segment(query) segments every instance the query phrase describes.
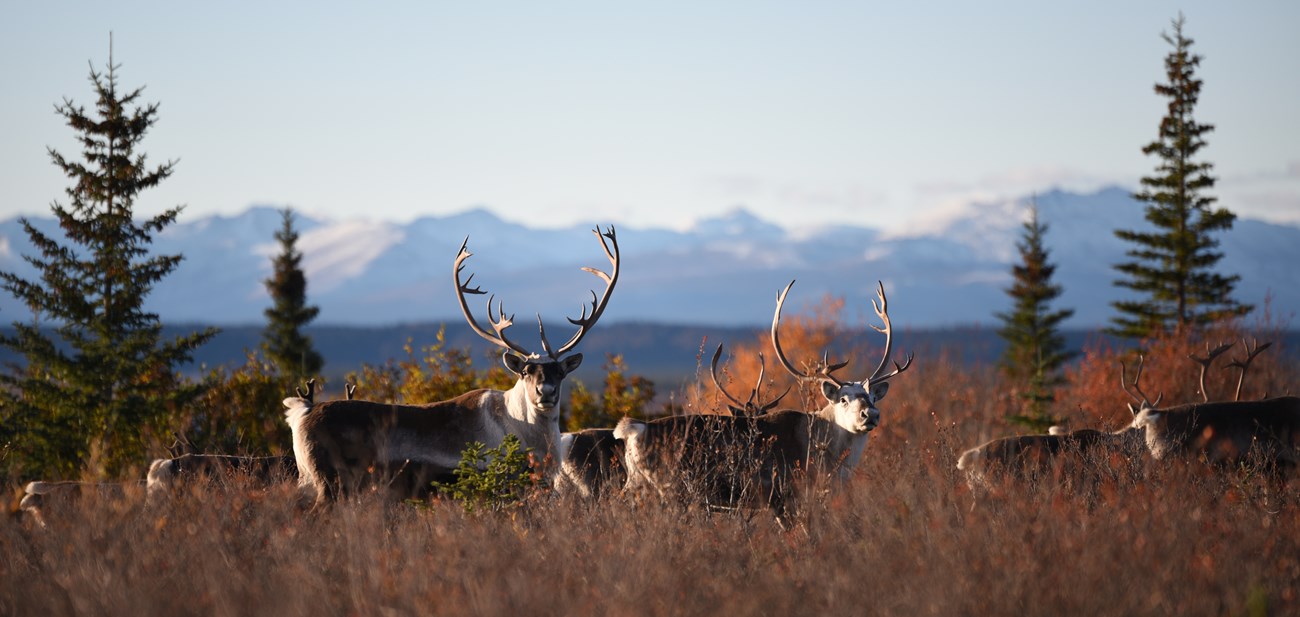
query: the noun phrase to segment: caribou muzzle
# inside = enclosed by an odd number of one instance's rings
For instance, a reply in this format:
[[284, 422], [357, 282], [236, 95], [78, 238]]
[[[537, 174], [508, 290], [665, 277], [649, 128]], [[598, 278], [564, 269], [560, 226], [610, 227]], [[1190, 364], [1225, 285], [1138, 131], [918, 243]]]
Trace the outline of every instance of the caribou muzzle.
[[868, 407], [863, 414], [860, 415], [858, 424], [855, 426], [856, 432], [870, 432], [879, 426], [880, 422], [880, 411], [874, 407]]

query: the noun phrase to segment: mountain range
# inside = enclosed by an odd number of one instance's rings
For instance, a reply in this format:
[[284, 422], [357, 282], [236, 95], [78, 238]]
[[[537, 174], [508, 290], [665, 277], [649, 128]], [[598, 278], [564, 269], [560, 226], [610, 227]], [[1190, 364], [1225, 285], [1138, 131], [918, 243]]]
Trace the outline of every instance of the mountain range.
[[[1006, 292], [1029, 197], [968, 204], [909, 230], [889, 232], [853, 224], [786, 229], [739, 208], [719, 217], [702, 219], [686, 230], [617, 228], [622, 264], [621, 279], [602, 320], [749, 327], [770, 323], [776, 291], [797, 278], [786, 311], [807, 309], [831, 295], [845, 298], [848, 318], [867, 322], [877, 279], [884, 282], [896, 328], [937, 328], [997, 323], [995, 313], [1011, 307]], [[507, 221], [486, 210], [476, 209], [449, 216], [427, 216], [405, 223], [318, 219], [299, 213], [296, 219], [310, 303], [320, 307], [320, 324], [371, 326], [424, 322], [462, 322], [451, 280], [451, 265], [466, 237], [473, 256], [466, 262], [476, 284], [496, 295], [523, 325], [537, 312], [553, 323], [577, 314], [601, 282], [579, 267], [610, 267], [590, 228], [539, 229]], [[273, 237], [282, 224], [277, 207], [255, 206], [236, 216], [184, 217], [155, 237], [156, 253], [185, 255], [180, 268], [155, 286], [147, 305], [169, 323], [258, 324], [269, 301], [263, 282], [280, 247]], [[1035, 196], [1040, 218], [1049, 226], [1044, 240], [1064, 292], [1052, 306], [1077, 311], [1066, 327], [1086, 330], [1104, 325], [1114, 314], [1110, 304], [1127, 293], [1113, 284], [1128, 245], [1114, 236], [1114, 229], [1148, 230], [1141, 205], [1122, 188], [1113, 187], [1086, 194], [1056, 190]], [[1234, 297], [1262, 307], [1267, 296], [1273, 314], [1287, 320], [1300, 306], [1300, 227], [1239, 218], [1231, 231], [1220, 234], [1220, 272], [1242, 276]], [[37, 275], [21, 256], [35, 253], [17, 218], [0, 222], [0, 269], [32, 279]], [[9, 321], [26, 319], [26, 309], [9, 296], [0, 297], [0, 313]], [[58, 235], [54, 218], [28, 217], [37, 228]], [[486, 296], [469, 298], [481, 320]]]

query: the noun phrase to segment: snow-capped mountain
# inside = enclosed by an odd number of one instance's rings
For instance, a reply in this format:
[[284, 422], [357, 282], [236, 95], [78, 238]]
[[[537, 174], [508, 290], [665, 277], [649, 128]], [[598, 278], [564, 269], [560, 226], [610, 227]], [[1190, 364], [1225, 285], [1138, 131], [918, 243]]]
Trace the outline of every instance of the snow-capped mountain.
[[[994, 313], [1010, 307], [1005, 292], [1029, 199], [973, 203], [913, 230], [887, 234], [871, 228], [843, 226], [788, 230], [741, 210], [702, 220], [686, 231], [618, 228], [623, 264], [621, 279], [604, 320], [757, 325], [770, 322], [775, 293], [792, 279], [799, 279], [788, 304], [792, 310], [818, 302], [828, 294], [846, 297], [850, 318], [866, 320], [876, 280], [885, 282], [894, 323], [903, 328], [925, 328], [995, 322]], [[461, 320], [451, 282], [451, 264], [466, 237], [472, 254], [466, 269], [525, 323], [539, 312], [550, 322], [577, 315], [600, 281], [578, 268], [609, 266], [590, 228], [532, 229], [479, 209], [444, 217], [427, 217], [403, 224], [357, 220], [325, 221], [299, 215], [297, 222], [310, 302], [321, 307], [319, 323], [368, 325]], [[281, 224], [276, 208], [254, 207], [235, 217], [214, 216], [176, 223], [155, 239], [155, 252], [186, 256], [179, 269], [156, 286], [148, 303], [166, 322], [259, 323], [269, 301], [262, 281], [269, 276], [271, 257], [280, 249], [273, 236]], [[1127, 245], [1112, 234], [1115, 228], [1144, 229], [1143, 209], [1121, 188], [1086, 194], [1053, 191], [1036, 197], [1041, 219], [1049, 225], [1045, 240], [1064, 292], [1054, 307], [1077, 310], [1067, 327], [1088, 328], [1105, 324], [1114, 315], [1109, 303], [1125, 293], [1113, 285]], [[1239, 301], [1261, 305], [1269, 294], [1274, 314], [1288, 319], [1300, 304], [1300, 227], [1239, 218], [1233, 230], [1218, 236], [1225, 256], [1219, 269], [1242, 276], [1235, 295]], [[21, 255], [35, 253], [17, 219], [0, 222], [0, 269], [33, 279], [35, 275]], [[11, 297], [0, 297], [0, 312], [9, 321], [26, 319], [26, 310]], [[37, 217], [30, 221], [46, 233], [58, 230], [53, 220]], [[472, 307], [480, 311], [487, 297], [472, 297]]]

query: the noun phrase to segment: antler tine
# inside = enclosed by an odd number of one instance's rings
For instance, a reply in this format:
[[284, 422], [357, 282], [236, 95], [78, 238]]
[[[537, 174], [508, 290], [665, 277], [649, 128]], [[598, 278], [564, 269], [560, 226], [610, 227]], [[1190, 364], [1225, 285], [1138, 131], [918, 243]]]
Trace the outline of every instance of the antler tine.
[[472, 272], [469, 278], [462, 282], [460, 278], [461, 273], [465, 266], [464, 262], [473, 254], [467, 250], [468, 236], [465, 237], [453, 265], [453, 276], [457, 291], [457, 299], [463, 314], [472, 330], [483, 338], [496, 345], [504, 348], [526, 358], [537, 356], [521, 346], [507, 339], [502, 332], [513, 323], [513, 316], [507, 318], [502, 307], [499, 307], [501, 320], [494, 320], [492, 306], [494, 296], [489, 297], [487, 307], [489, 321], [496, 334], [491, 334], [479, 324], [470, 311], [465, 294], [481, 295], [487, 293], [480, 288], [470, 286], [473, 276]]
[[892, 324], [888, 314], [887, 299], [882, 281], [878, 281], [877, 294], [880, 300], [877, 305], [876, 299], [872, 299], [872, 305], [877, 315], [882, 321], [884, 327], [878, 327], [873, 324], [870, 326], [878, 332], [885, 334], [886, 340], [883, 355], [879, 364], [868, 380], [872, 382], [888, 380], [909, 368], [915, 353], [909, 354], [904, 363], [894, 362], [895, 370], [887, 374], [882, 374], [890, 362], [892, 351]]
[[586, 304], [583, 308], [582, 315], [579, 319], [567, 318], [570, 323], [579, 327], [578, 331], [556, 351], [553, 357], [557, 357], [573, 349], [600, 318], [607, 306], [610, 296], [618, 281], [621, 261], [615, 229], [611, 224], [604, 233], [598, 227], [592, 230], [600, 242], [605, 254], [612, 266], [609, 274], [595, 268], [583, 267], [581, 269], [598, 277], [607, 284], [599, 299], [592, 290], [591, 314], [588, 316]]
[[503, 302], [497, 303], [497, 312], [500, 318], [494, 319], [491, 317], [492, 313], [492, 303], [494, 299], [494, 295], [489, 297], [487, 308], [489, 316], [489, 322], [496, 334], [496, 338], [502, 342], [503, 346], [525, 357], [538, 357], [538, 355], [530, 352], [520, 345], [508, 339], [505, 335], [505, 330], [514, 325], [514, 314], [506, 315]]
[[357, 385], [349, 383], [345, 385], [345, 394], [346, 400], [353, 400]]
[[1211, 351], [1209, 347], [1209, 342], [1205, 342], [1206, 354], [1203, 358], [1189, 352], [1188, 357], [1194, 361], [1201, 365], [1199, 380], [1199, 386], [1204, 402], [1209, 402], [1209, 399], [1205, 384], [1205, 379], [1206, 373], [1213, 360], [1230, 349], [1235, 343], [1221, 344]]
[[782, 394], [770, 402], [759, 406], [759, 412], [766, 412], [776, 407], [790, 392], [794, 386], [788, 386]]
[[[731, 395], [723, 386], [718, 378], [717, 372], [717, 368], [723, 347], [723, 343], [720, 342], [712, 357], [710, 371], [713, 382], [720, 393], [737, 407], [748, 409], [748, 403], [742, 402]], [[751, 402], [753, 397], [751, 396]]]
[[548, 356], [553, 359], [558, 359], [557, 355], [553, 350], [545, 333], [544, 325], [540, 313], [537, 316], [539, 330], [539, 334], [543, 348], [543, 349]]
[[1227, 366], [1241, 369], [1235, 393], [1234, 400], [1239, 401], [1244, 380], [1244, 376], [1254, 358], [1272, 345], [1272, 341], [1259, 345], [1257, 338], [1253, 338], [1253, 345], [1249, 345], [1243, 337], [1241, 342], [1247, 353], [1247, 357], [1243, 360], [1239, 360], [1233, 359]]
[[747, 408], [752, 406], [753, 409], [757, 410], [761, 401], [761, 390], [765, 377], [765, 359], [761, 351], [758, 354], [760, 365], [758, 377], [754, 387], [752, 388], [748, 399], [746, 403]]
[[760, 371], [757, 383], [751, 394], [751, 398], [754, 402], [755, 410], [760, 413], [764, 413], [777, 406], [780, 402], [791, 390], [793, 386], [788, 386], [786, 390], [775, 399], [767, 403], [763, 403], [760, 392], [762, 387], [765, 382], [765, 359], [763, 353], [759, 352], [758, 354], [760, 362]]
[[760, 370], [757, 383], [751, 393], [750, 401], [753, 401], [753, 409], [758, 413], [764, 413], [770, 410], [779, 404], [782, 399], [790, 392], [793, 386], [788, 386], [786, 390], [774, 400], [766, 403], [762, 403], [761, 390], [765, 382], [765, 358], [761, 350], [758, 354], [760, 365]]
[[[1121, 387], [1132, 398], [1140, 404], [1141, 408], [1154, 408], [1158, 406], [1163, 397], [1163, 391], [1159, 394], [1154, 402], [1150, 401], [1147, 396], [1141, 389], [1139, 384], [1144, 365], [1144, 356], [1139, 356], [1139, 362], [1137, 367], [1132, 385], [1132, 391], [1126, 383], [1125, 384], [1127, 371], [1125, 364], [1122, 360], [1119, 362], [1121, 367]], [[1136, 410], [1129, 404], [1130, 411], [1135, 415], [1141, 410]]]
[[904, 362], [900, 364], [898, 361], [893, 361], [894, 370], [878, 377], [874, 377], [870, 380], [876, 382], [885, 381], [908, 369], [912, 363], [914, 356], [914, 352], [909, 352]]
[[834, 363], [830, 363], [828, 352], [824, 352], [823, 355], [822, 362], [820, 370], [827, 374], [833, 373], [833, 372], [845, 367], [849, 364], [848, 359], [842, 362]]
[[783, 290], [778, 293], [771, 331], [771, 338], [776, 356], [781, 365], [792, 375], [798, 379], [809, 380], [824, 378], [831, 379], [840, 385], [844, 384], [824, 369], [815, 373], [804, 372], [797, 370], [784, 354], [779, 341], [779, 324], [782, 308], [789, 291], [796, 281], [792, 280]]
[[295, 391], [299, 398], [303, 399], [310, 405], [314, 404], [315, 377], [306, 381], [305, 383], [307, 390], [305, 395], [300, 387], [295, 386]]

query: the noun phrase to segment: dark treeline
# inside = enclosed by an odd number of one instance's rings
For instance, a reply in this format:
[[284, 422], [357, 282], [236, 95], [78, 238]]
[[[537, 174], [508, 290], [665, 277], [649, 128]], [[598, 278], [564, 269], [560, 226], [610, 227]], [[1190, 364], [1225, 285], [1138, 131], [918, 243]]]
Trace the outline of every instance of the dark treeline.
[[[701, 365], [707, 370], [708, 355], [719, 341], [732, 345], [766, 335], [766, 327], [731, 327], [653, 323], [611, 323], [594, 330], [584, 342], [583, 352], [588, 358], [574, 377], [592, 385], [606, 374], [602, 367], [608, 354], [622, 354], [630, 372], [653, 380], [665, 393], [694, 378]], [[335, 383], [364, 364], [377, 365], [406, 358], [407, 341], [417, 355], [421, 347], [435, 344], [439, 330], [444, 327], [448, 347], [468, 350], [480, 368], [499, 365], [499, 350], [491, 349], [462, 322], [404, 324], [388, 326], [309, 326], [305, 328], [326, 361], [322, 375]], [[943, 356], [971, 365], [991, 363], [1001, 356], [1006, 344], [993, 327], [970, 326], [939, 329], [899, 330], [897, 348], [917, 351], [917, 363]], [[201, 369], [242, 364], [250, 351], [260, 350], [263, 329], [261, 325], [222, 326], [220, 333], [195, 352], [195, 363], [181, 368], [186, 372], [197, 374]], [[1068, 348], [1077, 350], [1098, 345], [1124, 346], [1118, 340], [1095, 330], [1063, 330]], [[869, 331], [859, 331], [843, 346], [860, 349], [863, 341], [880, 344], [879, 335]], [[1281, 346], [1288, 355], [1300, 350], [1300, 331], [1287, 331]], [[196, 330], [195, 324], [181, 324], [164, 327], [164, 336]], [[6, 349], [0, 349], [0, 362], [21, 362], [21, 358]]]

